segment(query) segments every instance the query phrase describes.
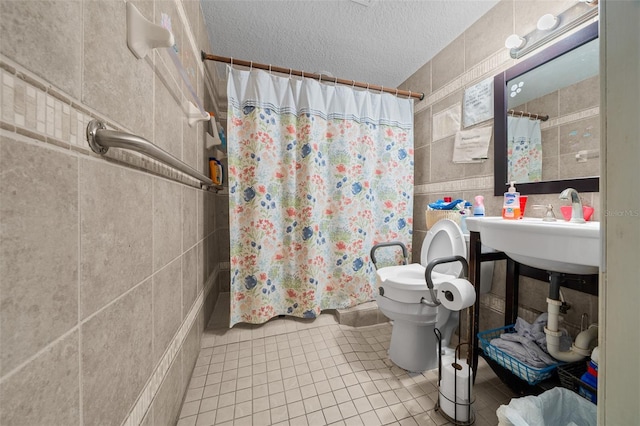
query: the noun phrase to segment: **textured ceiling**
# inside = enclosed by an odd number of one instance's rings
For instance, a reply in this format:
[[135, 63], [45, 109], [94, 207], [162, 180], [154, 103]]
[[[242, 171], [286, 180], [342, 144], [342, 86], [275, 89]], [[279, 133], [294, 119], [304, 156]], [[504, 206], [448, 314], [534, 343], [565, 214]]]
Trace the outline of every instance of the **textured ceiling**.
[[398, 86], [492, 7], [498, 0], [423, 0], [419, 1], [347, 0], [328, 1], [322, 0], [201, 0], [202, 7], [213, 51], [209, 53], [305, 71], [329, 73], [336, 77], [390, 87]]

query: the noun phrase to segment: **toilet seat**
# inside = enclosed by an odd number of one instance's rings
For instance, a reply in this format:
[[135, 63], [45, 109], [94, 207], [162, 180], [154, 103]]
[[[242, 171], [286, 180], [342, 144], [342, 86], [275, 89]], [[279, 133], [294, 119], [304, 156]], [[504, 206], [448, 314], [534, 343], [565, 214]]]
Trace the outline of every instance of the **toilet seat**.
[[[416, 263], [408, 265], [401, 265], [382, 268], [377, 271], [378, 287], [382, 288], [381, 296], [403, 303], [421, 303], [422, 297], [430, 299], [429, 290], [426, 284], [425, 275], [426, 265], [434, 259], [456, 255], [466, 258], [466, 243], [461, 230], [456, 223], [450, 220], [441, 220], [436, 223], [427, 234], [423, 242], [421, 254], [421, 264]], [[432, 272], [431, 277], [435, 287], [445, 281], [449, 281], [459, 276], [462, 270], [460, 262], [449, 263], [437, 265]]]
[[[467, 255], [466, 244], [462, 231], [456, 223], [448, 219], [444, 219], [435, 223], [427, 233], [421, 249], [421, 264], [426, 267], [431, 261], [439, 258], [457, 255], [466, 259]], [[438, 265], [432, 270], [441, 274], [451, 275], [457, 278], [461, 274], [463, 267], [460, 262], [453, 262]]]

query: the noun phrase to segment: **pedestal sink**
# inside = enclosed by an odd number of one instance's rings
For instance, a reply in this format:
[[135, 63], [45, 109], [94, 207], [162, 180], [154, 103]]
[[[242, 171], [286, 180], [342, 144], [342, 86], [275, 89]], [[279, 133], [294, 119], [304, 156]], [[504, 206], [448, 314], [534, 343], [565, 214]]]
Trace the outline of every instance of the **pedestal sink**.
[[518, 220], [506, 220], [501, 217], [469, 217], [466, 221], [467, 226], [470, 231], [479, 232], [483, 244], [496, 250], [503, 252], [515, 261], [529, 266], [553, 272], [577, 274], [598, 274], [600, 262], [600, 222], [573, 223], [560, 220], [553, 222], [546, 222], [539, 218], [526, 218]]

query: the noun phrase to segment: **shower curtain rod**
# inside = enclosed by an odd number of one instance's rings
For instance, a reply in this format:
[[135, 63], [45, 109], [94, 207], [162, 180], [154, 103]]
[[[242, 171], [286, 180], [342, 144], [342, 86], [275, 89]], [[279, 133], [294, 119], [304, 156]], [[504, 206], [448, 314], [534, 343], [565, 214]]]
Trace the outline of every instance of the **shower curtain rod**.
[[544, 115], [526, 112], [522, 111], [517, 111], [512, 109], [507, 112], [512, 116], [517, 117], [526, 117], [535, 119], [539, 119], [541, 121], [546, 121], [550, 118], [549, 117], [548, 115]]
[[368, 83], [357, 82], [353, 80], [349, 80], [326, 76], [321, 74], [309, 73], [302, 71], [259, 63], [214, 55], [201, 51], [202, 60], [208, 60], [226, 63], [233, 65], [238, 65], [281, 73], [298, 76], [305, 78], [310, 78], [321, 81], [332, 82], [337, 84], [348, 85], [354, 87], [365, 88], [369, 90], [385, 92], [399, 96], [406, 96], [410, 98], [414, 98], [420, 100], [424, 100], [424, 93], [388, 88], [383, 87], [385, 86], [372, 85]]

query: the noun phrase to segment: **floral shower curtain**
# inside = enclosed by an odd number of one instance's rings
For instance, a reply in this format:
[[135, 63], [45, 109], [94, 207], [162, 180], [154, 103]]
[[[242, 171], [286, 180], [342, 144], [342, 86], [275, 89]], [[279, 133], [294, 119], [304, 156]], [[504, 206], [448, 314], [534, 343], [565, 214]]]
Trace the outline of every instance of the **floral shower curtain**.
[[390, 95], [357, 90], [347, 86], [326, 85], [314, 80], [284, 78], [259, 70], [246, 71], [229, 68], [228, 91], [228, 150], [229, 164], [231, 304], [230, 327], [239, 322], [262, 323], [280, 314], [311, 318], [316, 317], [324, 309], [344, 308], [372, 300], [375, 289], [375, 269], [369, 258], [370, 247], [379, 242], [397, 240], [410, 247], [413, 215], [413, 101]]
[[533, 182], [537, 182], [542, 180], [542, 152], [540, 120], [527, 117], [517, 117], [507, 116], [508, 130], [508, 145], [507, 149], [508, 167], [508, 182], [514, 181], [518, 183]]

